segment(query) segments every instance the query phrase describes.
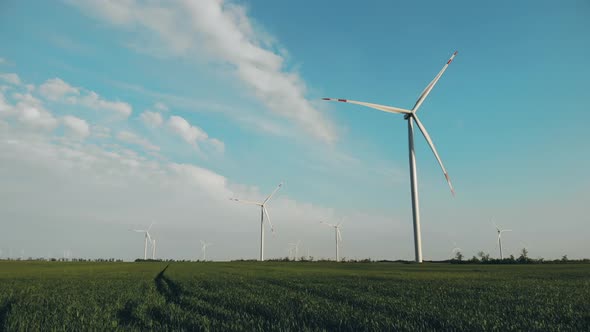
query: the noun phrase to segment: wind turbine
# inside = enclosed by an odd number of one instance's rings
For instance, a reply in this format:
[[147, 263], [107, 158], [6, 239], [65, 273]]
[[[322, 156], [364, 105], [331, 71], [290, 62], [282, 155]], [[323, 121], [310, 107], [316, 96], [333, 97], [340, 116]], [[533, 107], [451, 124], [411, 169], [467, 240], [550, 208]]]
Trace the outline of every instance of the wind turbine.
[[448, 174], [429, 134], [417, 115], [418, 110], [424, 101], [453, 60], [457, 53], [456, 50], [439, 73], [435, 77], [427, 86], [421, 94], [414, 105], [411, 110], [395, 107], [345, 99], [331, 98], [322, 98], [323, 100], [334, 101], [349, 103], [360, 105], [386, 112], [404, 114], [404, 119], [407, 120], [408, 126], [409, 156], [413, 218], [415, 253], [415, 261], [421, 263], [422, 261], [422, 253], [419, 206], [417, 175], [414, 145], [414, 121], [422, 133], [428, 143], [438, 162], [454, 197], [454, 189], [452, 185]]
[[500, 254], [500, 258], [503, 259], [502, 245], [501, 238], [501, 234], [504, 232], [510, 232], [513, 230], [507, 229], [501, 229], [495, 222], [493, 223], [497, 231], [498, 237], [498, 242]]
[[207, 247], [211, 246], [213, 244], [211, 243], [207, 243], [201, 240], [201, 247], [203, 255], [203, 261], [207, 260], [206, 259], [206, 251]]
[[230, 198], [230, 200], [260, 206], [261, 210], [260, 241], [260, 256], [259, 260], [264, 262], [264, 215], [266, 215], [268, 222], [272, 232], [274, 233], [274, 229], [272, 224], [267, 210], [265, 206], [271, 198], [282, 186], [284, 182], [281, 182], [273, 192], [262, 202], [257, 202], [244, 200], [236, 198]]
[[332, 224], [326, 223], [322, 221], [321, 223], [334, 228], [335, 230], [336, 250], [336, 262], [339, 262], [339, 249], [340, 243], [342, 240], [340, 229], [341, 225], [341, 223], [336, 224]]
[[[154, 223], [152, 222], [149, 227], [145, 230], [140, 230], [136, 229], [132, 230], [132, 231], [145, 234], [144, 249], [144, 260], [147, 260], [148, 240], [152, 245], [152, 240], [150, 235], [149, 232]], [[153, 245], [152, 250], [153, 248], [152, 254], [155, 255], [155, 245]]]
[[301, 243], [301, 241], [299, 239], [297, 242], [293, 243], [289, 243], [290, 246], [294, 248], [294, 260], [296, 261], [299, 256], [298, 255], [299, 246]]

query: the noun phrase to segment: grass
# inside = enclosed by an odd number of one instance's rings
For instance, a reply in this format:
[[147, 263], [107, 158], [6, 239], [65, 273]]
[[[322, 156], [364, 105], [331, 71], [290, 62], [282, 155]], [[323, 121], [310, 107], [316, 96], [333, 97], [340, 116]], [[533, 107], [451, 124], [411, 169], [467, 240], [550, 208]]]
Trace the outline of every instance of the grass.
[[0, 327], [6, 330], [220, 330], [228, 331], [277, 330], [437, 330], [590, 330], [590, 264], [492, 266], [478, 265], [368, 263], [277, 263], [273, 262], [191, 263], [155, 263], [0, 262]]

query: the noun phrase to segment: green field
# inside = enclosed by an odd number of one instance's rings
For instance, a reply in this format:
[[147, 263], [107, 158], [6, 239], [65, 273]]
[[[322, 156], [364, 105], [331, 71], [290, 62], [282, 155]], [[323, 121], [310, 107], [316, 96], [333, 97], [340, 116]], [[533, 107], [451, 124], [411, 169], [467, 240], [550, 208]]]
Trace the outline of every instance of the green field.
[[115, 263], [7, 262], [0, 262], [0, 326], [5, 330], [226, 330], [347, 330], [352, 331], [375, 330], [549, 330], [590, 331], [590, 264], [492, 266], [478, 265], [368, 263], [276, 263], [272, 262], [192, 263]]

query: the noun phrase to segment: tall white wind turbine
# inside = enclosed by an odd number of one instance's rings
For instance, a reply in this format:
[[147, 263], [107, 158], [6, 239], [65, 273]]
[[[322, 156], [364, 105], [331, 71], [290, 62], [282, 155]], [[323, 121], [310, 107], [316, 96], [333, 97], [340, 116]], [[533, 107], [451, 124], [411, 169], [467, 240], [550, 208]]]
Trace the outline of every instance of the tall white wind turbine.
[[513, 230], [507, 229], [503, 229], [494, 222], [495, 223], [493, 223], [497, 231], [498, 240], [498, 244], [500, 253], [500, 259], [503, 259], [502, 245], [501, 238], [501, 234], [504, 232], [510, 232]]
[[144, 260], [147, 260], [148, 240], [150, 245], [152, 245], [152, 253], [153, 257], [151, 258], [154, 258], [155, 254], [155, 243], [152, 243], [152, 239], [149, 233], [149, 232], [152, 227], [154, 223], [152, 222], [148, 228], [144, 230], [135, 229], [131, 231], [140, 233], [144, 233], [144, 239], [145, 237], [144, 244]]
[[201, 240], [200, 243], [201, 241], [202, 257], [203, 257], [202, 260], [205, 261], [206, 261], [206, 253], [207, 247], [211, 246], [213, 244], [211, 243], [207, 243]]
[[323, 98], [323, 100], [334, 101], [349, 103], [360, 105], [386, 112], [404, 114], [404, 118], [408, 122], [409, 159], [413, 218], [415, 253], [415, 261], [421, 263], [422, 261], [422, 253], [419, 206], [418, 191], [417, 175], [414, 145], [414, 121], [422, 133], [435, 156], [441, 168], [452, 193], [454, 197], [454, 189], [452, 185], [448, 174], [429, 134], [417, 115], [418, 110], [424, 101], [446, 70], [458, 52], [456, 50], [442, 69], [428, 85], [420, 95], [415, 104], [411, 110], [395, 107], [376, 104], [345, 99], [329, 98]]
[[236, 198], [229, 198], [231, 200], [248, 204], [258, 205], [261, 209], [261, 213], [260, 236], [260, 256], [259, 260], [264, 262], [264, 220], [265, 220], [264, 216], [266, 215], [266, 219], [268, 222], [272, 232], [274, 233], [274, 229], [270, 219], [270, 217], [266, 208], [266, 205], [272, 197], [282, 186], [284, 182], [281, 182], [273, 192], [262, 202], [257, 202], [244, 200]]
[[342, 240], [340, 229], [341, 225], [341, 223], [335, 224], [324, 223], [323, 221], [319, 223], [335, 228], [335, 233], [336, 253], [336, 262], [339, 262], [339, 248], [341, 244]]

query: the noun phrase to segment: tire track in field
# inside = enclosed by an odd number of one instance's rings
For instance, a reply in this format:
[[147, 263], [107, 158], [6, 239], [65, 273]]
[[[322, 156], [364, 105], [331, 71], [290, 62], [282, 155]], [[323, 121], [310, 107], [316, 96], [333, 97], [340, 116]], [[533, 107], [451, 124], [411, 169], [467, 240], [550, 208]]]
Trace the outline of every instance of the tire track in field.
[[[137, 300], [131, 299], [126, 301], [123, 307], [117, 313], [117, 318], [120, 324], [129, 328], [138, 328], [141, 330], [148, 330], [151, 328], [145, 324], [144, 320], [140, 316], [139, 318], [137, 310], [140, 304]], [[156, 289], [159, 294], [165, 297], [167, 303], [169, 302], [167, 297], [164, 296], [162, 288], [162, 281], [163, 275], [169, 265], [167, 265], [163, 270], [158, 273], [154, 279], [156, 285]], [[154, 318], [161, 319], [165, 317], [156, 317]]]
[[168, 267], [167, 265], [156, 277], [154, 280], [157, 292], [164, 298], [169, 307], [173, 307], [178, 310], [190, 314], [194, 319], [182, 319], [179, 321], [173, 321], [170, 317], [168, 311], [164, 311], [158, 308], [154, 311], [152, 316], [157, 320], [167, 322], [170, 326], [179, 327], [184, 330], [194, 331], [209, 330], [211, 324], [216, 320], [227, 320], [232, 318], [217, 308], [208, 305], [199, 298], [194, 298], [192, 293], [186, 291], [176, 282], [164, 275]]

